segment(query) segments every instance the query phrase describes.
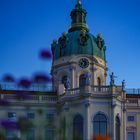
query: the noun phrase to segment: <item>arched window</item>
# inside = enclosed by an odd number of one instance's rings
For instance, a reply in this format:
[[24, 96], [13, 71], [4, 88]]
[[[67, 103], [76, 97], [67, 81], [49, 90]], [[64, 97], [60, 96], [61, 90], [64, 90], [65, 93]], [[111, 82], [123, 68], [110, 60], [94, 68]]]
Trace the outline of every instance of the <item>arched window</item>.
[[93, 131], [94, 135], [107, 135], [107, 119], [105, 115], [101, 113], [99, 113], [94, 117], [93, 122]]
[[116, 140], [120, 140], [120, 120], [118, 116], [116, 116], [116, 123], [115, 121], [116, 129]]
[[98, 86], [98, 91], [101, 91], [101, 80], [98, 76], [97, 82]]
[[80, 75], [79, 80], [79, 85], [80, 87], [84, 87], [86, 84], [86, 78], [85, 74], [81, 74], [83, 75]]
[[81, 115], [77, 115], [74, 117], [73, 124], [73, 140], [83, 140], [83, 117]]

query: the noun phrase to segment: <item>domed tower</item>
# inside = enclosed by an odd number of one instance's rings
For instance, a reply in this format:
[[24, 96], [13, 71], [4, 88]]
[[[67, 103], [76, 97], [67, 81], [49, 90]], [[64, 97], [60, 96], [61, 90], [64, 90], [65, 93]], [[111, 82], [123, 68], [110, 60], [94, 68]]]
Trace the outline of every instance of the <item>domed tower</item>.
[[[78, 140], [89, 140], [93, 139], [93, 136], [100, 135], [109, 135], [111, 138], [111, 140], [125, 140], [124, 134], [126, 133], [125, 124], [125, 103], [124, 82], [122, 86], [116, 86], [114, 82], [114, 72], [110, 76], [110, 85], [106, 86], [106, 80], [107, 72], [105, 51], [106, 51], [104, 40], [100, 33], [96, 37], [90, 33], [89, 29], [86, 23], [86, 18], [87, 12], [83, 9], [80, 1], [78, 0], [77, 4], [70, 14], [72, 20], [71, 25], [67, 33], [62, 33], [61, 37], [57, 40], [54, 40], [51, 46], [53, 55], [52, 73], [53, 79], [53, 87], [55, 92], [56, 90], [58, 97], [58, 101], [56, 106], [57, 110], [56, 128], [62, 129], [61, 133], [57, 135], [57, 139]], [[64, 136], [65, 138], [60, 137]]]
[[53, 78], [53, 87], [55, 91], [58, 90], [59, 86], [63, 84], [66, 89], [73, 89], [81, 87], [86, 85], [97, 86], [105, 86], [106, 84], [106, 71], [107, 73], [106, 60], [105, 53], [106, 49], [104, 41], [100, 33], [96, 37], [90, 33], [89, 29], [86, 23], [86, 17], [87, 13], [85, 9], [84, 10], [80, 1], [78, 1], [75, 7], [72, 11], [70, 15], [72, 20], [71, 25], [68, 31], [68, 33], [62, 33], [61, 37], [57, 40], [54, 40], [51, 46], [52, 51], [53, 55], [52, 74]]

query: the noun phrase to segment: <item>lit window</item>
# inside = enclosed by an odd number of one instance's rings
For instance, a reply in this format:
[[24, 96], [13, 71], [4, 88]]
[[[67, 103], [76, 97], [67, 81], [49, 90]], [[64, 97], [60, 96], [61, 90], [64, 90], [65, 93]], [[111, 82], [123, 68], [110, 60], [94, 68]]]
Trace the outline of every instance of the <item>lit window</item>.
[[133, 116], [128, 116], [127, 119], [129, 122], [133, 122], [135, 119], [135, 117]]
[[127, 140], [135, 140], [135, 133], [133, 132], [128, 132], [127, 135]]
[[34, 119], [35, 118], [35, 114], [33, 113], [27, 113], [27, 118], [30, 119]]

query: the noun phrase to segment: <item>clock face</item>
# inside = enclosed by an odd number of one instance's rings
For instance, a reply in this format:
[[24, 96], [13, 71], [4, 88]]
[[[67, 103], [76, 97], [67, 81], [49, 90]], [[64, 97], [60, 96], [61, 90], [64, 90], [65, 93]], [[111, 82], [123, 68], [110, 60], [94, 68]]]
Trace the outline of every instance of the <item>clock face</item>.
[[80, 58], [79, 65], [81, 68], [87, 68], [89, 66], [89, 62], [86, 58], [82, 58], [81, 60]]

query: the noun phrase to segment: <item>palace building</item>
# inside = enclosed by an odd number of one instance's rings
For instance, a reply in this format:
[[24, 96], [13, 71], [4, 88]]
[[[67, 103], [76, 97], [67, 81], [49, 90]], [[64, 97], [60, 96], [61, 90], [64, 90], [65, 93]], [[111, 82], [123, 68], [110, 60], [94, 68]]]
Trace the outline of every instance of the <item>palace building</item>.
[[130, 90], [125, 89], [125, 82], [123, 81], [120, 85], [116, 85], [114, 79], [114, 72], [110, 76], [110, 85], [106, 84], [107, 71], [106, 50], [105, 42], [100, 33], [96, 37], [90, 32], [86, 22], [86, 17], [87, 13], [79, 0], [78, 0], [75, 7], [71, 12], [71, 25], [67, 33], [63, 33], [59, 39], [52, 42], [51, 46], [53, 57], [51, 72], [53, 79], [52, 84], [52, 88], [50, 89], [45, 85], [40, 84], [32, 86], [29, 88], [14, 87], [17, 85], [13, 83], [1, 83], [0, 86], [0, 140], [4, 139], [11, 140], [15, 139], [24, 140], [92, 140], [94, 136], [98, 135], [109, 136], [111, 140], [140, 140], [140, 97], [139, 90], [129, 89]]

